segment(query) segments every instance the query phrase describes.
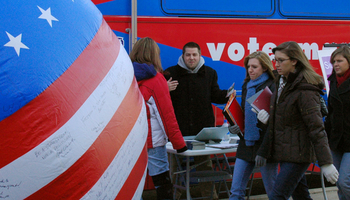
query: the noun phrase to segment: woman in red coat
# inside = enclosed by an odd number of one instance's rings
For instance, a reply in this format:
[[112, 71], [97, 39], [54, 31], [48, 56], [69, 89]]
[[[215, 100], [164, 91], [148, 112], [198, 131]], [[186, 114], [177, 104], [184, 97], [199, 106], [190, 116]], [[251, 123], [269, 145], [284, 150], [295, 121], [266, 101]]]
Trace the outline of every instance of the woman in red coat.
[[160, 51], [158, 46], [153, 39], [147, 37], [141, 39], [136, 42], [130, 55], [133, 64], [135, 76], [138, 82], [139, 88], [144, 98], [147, 110], [148, 128], [149, 129], [147, 141], [148, 149], [148, 165], [149, 175], [151, 176], [157, 192], [157, 199], [172, 199], [172, 191], [173, 186], [170, 179], [169, 166], [166, 149], [166, 144], [169, 138], [173, 146], [179, 153], [187, 150], [185, 142], [183, 138], [177, 122], [171, 100], [167, 82], [162, 74], [163, 71], [160, 60]]

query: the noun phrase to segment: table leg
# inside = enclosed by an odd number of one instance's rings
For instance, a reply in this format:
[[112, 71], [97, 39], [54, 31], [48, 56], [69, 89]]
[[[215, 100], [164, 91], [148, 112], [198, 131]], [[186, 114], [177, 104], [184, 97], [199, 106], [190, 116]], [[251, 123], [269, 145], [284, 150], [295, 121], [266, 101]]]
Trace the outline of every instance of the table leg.
[[187, 200], [191, 200], [190, 189], [190, 157], [188, 156], [186, 156], [186, 194]]

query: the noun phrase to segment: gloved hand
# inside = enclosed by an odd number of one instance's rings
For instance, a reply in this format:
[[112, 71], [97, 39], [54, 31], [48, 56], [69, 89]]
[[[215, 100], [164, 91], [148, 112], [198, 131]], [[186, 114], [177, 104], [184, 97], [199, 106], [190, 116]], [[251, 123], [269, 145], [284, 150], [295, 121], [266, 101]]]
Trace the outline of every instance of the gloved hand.
[[231, 124], [228, 128], [230, 133], [235, 134], [239, 135], [238, 134], [242, 131], [240, 131], [240, 127], [237, 125], [233, 125], [232, 127]]
[[181, 153], [186, 151], [187, 150], [188, 150], [187, 146], [182, 147], [184, 148], [178, 149], [177, 148], [177, 153]]
[[261, 167], [266, 165], [266, 163], [267, 159], [261, 156], [257, 155], [255, 159], [255, 166], [257, 167]]
[[263, 124], [267, 124], [269, 118], [269, 114], [263, 109], [261, 110], [260, 111], [257, 116], [258, 120], [262, 122]]
[[327, 181], [333, 184], [335, 184], [337, 182], [339, 174], [337, 170], [333, 164], [328, 164], [321, 166], [321, 170], [324, 176], [326, 177]]

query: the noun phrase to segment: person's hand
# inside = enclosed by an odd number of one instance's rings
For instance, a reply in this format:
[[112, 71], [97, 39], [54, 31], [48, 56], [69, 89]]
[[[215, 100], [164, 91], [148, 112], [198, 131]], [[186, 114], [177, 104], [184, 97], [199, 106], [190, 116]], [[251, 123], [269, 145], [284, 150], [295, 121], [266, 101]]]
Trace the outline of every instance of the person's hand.
[[266, 165], [266, 163], [267, 159], [261, 156], [257, 155], [255, 159], [255, 166], [258, 167], [262, 167]]
[[227, 92], [226, 97], [229, 97], [232, 93], [235, 98], [236, 94], [236, 90], [233, 89], [233, 90], [230, 91], [229, 89]]
[[233, 125], [232, 127], [231, 124], [228, 128], [230, 133], [235, 134], [239, 135], [238, 134], [242, 131], [240, 131], [240, 127], [237, 125]]
[[172, 91], [176, 89], [178, 84], [179, 84], [177, 80], [175, 80], [173, 81], [171, 76], [167, 82], [169, 90], [170, 91]]
[[186, 145], [182, 148], [177, 150], [177, 153], [181, 153], [187, 151], [185, 150], [189, 150], [188, 149]]
[[261, 110], [260, 111], [257, 116], [258, 120], [262, 122], [263, 124], [267, 124], [269, 118], [269, 114], [263, 109]]
[[327, 164], [322, 166], [321, 165], [321, 170], [324, 176], [326, 177], [327, 181], [333, 184], [335, 184], [337, 182], [339, 175], [339, 174], [337, 170], [333, 164]]

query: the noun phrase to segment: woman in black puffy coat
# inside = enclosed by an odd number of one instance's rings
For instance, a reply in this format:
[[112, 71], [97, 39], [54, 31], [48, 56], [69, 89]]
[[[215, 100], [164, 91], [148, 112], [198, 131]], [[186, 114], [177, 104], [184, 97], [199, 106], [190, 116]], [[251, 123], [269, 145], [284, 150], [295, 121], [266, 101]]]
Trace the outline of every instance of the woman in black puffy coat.
[[350, 64], [350, 51], [349, 47], [344, 45], [334, 51], [331, 56], [331, 62], [333, 65], [333, 74], [329, 77], [330, 85], [330, 90], [328, 98], [328, 106], [329, 114], [326, 118], [326, 129], [333, 158], [334, 165], [339, 172], [339, 178], [337, 183], [338, 191], [338, 195], [340, 200], [350, 199], [350, 72], [349, 68]]

